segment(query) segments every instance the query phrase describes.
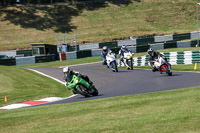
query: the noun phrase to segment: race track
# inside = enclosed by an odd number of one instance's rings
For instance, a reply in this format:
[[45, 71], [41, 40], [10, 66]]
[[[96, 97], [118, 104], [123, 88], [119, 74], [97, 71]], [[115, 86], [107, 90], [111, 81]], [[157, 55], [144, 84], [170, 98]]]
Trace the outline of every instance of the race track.
[[[86, 98], [80, 95], [78, 95], [69, 99], [67, 99], [60, 101], [45, 104], [55, 104], [64, 103], [75, 102], [100, 98], [120, 96], [127, 95], [139, 94], [143, 93], [154, 92], [169, 90], [175, 89], [188, 88], [198, 86], [200, 86], [200, 73], [188, 72], [174, 72], [172, 67], [173, 75], [174, 76], [169, 76], [165, 74], [161, 74], [158, 72], [154, 72], [154, 74], [151, 70], [135, 69], [133, 70], [119, 69], [119, 72], [117, 73], [112, 72], [110, 69], [102, 69], [97, 67], [102, 67], [102, 63], [97, 63], [93, 64], [75, 66], [72, 66], [71, 69], [76, 70], [82, 73], [83, 74], [90, 76], [89, 77], [94, 83], [99, 92], [99, 96]], [[60, 68], [31, 68], [53, 77], [62, 81], [63, 81], [63, 76], [62, 69]]]

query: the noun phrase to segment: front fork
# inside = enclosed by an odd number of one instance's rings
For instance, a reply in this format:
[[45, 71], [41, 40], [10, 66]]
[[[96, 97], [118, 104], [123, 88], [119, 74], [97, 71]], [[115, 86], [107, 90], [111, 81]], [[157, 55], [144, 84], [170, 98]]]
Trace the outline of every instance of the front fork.
[[171, 73], [171, 64], [168, 63], [168, 69]]
[[[128, 59], [124, 59], [124, 63], [126, 67], [129, 67], [129, 63]], [[127, 62], [128, 62], [128, 63], [127, 64]]]

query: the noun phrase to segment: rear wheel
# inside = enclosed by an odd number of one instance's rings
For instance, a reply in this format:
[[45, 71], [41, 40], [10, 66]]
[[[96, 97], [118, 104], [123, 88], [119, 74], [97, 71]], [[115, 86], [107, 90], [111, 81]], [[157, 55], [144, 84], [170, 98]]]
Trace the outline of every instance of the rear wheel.
[[90, 96], [88, 92], [86, 87], [81, 84], [80, 84], [78, 88], [77, 87], [77, 92], [82, 95], [86, 97], [89, 97]]
[[133, 70], [133, 63], [131, 58], [130, 63], [131, 70]]
[[98, 91], [95, 87], [94, 85], [92, 88], [92, 94], [90, 95], [97, 96], [98, 95]]

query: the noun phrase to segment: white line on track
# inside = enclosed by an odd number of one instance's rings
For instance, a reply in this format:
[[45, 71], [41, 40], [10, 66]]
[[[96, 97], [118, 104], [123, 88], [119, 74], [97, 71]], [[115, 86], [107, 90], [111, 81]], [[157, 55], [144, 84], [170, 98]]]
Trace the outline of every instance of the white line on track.
[[65, 85], [65, 82], [59, 80], [53, 77], [48, 75], [36, 70], [28, 68], [30, 70], [42, 75], [52, 79], [64, 85]]
[[[48, 75], [33, 69], [27, 68], [30, 70], [42, 75], [52, 79], [64, 85], [65, 85], [65, 82], [61, 81], [60, 80]], [[77, 96], [77, 94], [73, 94], [75, 95], [72, 95], [68, 97], [67, 97], [63, 99], [67, 99]]]

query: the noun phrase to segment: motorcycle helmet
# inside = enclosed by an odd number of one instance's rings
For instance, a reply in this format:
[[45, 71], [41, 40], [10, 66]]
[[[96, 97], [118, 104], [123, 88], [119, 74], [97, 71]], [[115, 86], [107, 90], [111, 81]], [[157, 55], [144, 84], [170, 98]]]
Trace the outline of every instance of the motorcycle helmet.
[[63, 68], [63, 72], [64, 74], [68, 74], [68, 73], [70, 70], [68, 66]]
[[107, 46], [104, 46], [103, 49], [104, 52], [107, 52], [108, 49]]
[[148, 51], [147, 51], [150, 56], [154, 56], [153, 55], [154, 52], [152, 48], [149, 48]]
[[126, 49], [126, 45], [122, 45], [122, 47], [121, 47], [124, 51]]

